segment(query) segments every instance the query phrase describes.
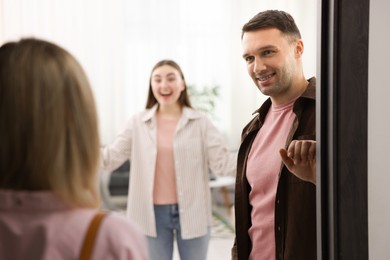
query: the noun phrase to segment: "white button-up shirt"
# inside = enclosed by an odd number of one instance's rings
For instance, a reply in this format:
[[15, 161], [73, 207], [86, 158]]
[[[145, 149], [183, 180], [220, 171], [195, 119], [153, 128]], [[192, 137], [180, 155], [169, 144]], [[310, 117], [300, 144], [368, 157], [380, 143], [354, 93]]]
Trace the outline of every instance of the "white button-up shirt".
[[[189, 239], [205, 235], [211, 223], [211, 202], [209, 182], [209, 169], [216, 175], [235, 175], [237, 154], [229, 151], [222, 135], [205, 114], [184, 106], [183, 112], [176, 129], [173, 146], [175, 165], [178, 200], [180, 215], [181, 234], [183, 239]], [[146, 235], [156, 237], [156, 228], [153, 204], [153, 188], [157, 151], [157, 122], [156, 118], [157, 104], [154, 107], [139, 113], [129, 119], [124, 129], [119, 134], [111, 145], [106, 146], [101, 150], [102, 160], [102, 168], [110, 172], [130, 158], [130, 174], [129, 193], [127, 207], [127, 216], [138, 224], [144, 231]]]

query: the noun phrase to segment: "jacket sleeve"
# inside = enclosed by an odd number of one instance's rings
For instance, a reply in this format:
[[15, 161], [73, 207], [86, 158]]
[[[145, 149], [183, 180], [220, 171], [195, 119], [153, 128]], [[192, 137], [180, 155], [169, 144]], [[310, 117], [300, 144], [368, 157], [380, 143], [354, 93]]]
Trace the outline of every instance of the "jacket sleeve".
[[231, 251], [231, 259], [233, 260], [237, 260], [238, 258], [237, 250], [236, 239], [234, 239], [234, 243], [232, 248]]

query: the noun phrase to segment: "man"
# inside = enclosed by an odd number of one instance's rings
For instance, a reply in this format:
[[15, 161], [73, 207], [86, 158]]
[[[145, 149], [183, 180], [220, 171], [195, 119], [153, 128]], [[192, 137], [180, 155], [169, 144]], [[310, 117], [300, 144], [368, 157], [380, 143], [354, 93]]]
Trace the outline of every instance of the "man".
[[305, 79], [301, 60], [304, 47], [299, 30], [291, 16], [283, 11], [270, 10], [259, 13], [243, 26], [242, 34], [243, 57], [246, 62], [248, 73], [261, 92], [269, 97], [257, 111], [256, 115], [242, 131], [242, 140], [238, 157], [235, 199], [236, 231], [236, 238], [232, 253], [233, 259], [291, 259], [295, 260], [316, 259], [316, 185], [315, 100], [315, 78]]

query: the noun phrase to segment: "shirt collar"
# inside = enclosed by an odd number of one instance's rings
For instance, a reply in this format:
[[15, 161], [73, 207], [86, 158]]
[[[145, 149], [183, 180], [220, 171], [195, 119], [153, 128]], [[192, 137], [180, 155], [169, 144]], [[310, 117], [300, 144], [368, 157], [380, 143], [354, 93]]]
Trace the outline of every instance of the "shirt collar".
[[[199, 112], [189, 107], [184, 106], [182, 111], [182, 115], [181, 117], [187, 121], [187, 120], [196, 119], [200, 117], [201, 116]], [[158, 108], [158, 104], [156, 104], [151, 108], [146, 110], [145, 114], [141, 118], [143, 122], [151, 121], [153, 117], [155, 117]]]
[[30, 211], [53, 211], [58, 210], [65, 209], [69, 208], [56, 194], [50, 191], [20, 191], [4, 190], [0, 190], [0, 211], [23, 211], [21, 212]]

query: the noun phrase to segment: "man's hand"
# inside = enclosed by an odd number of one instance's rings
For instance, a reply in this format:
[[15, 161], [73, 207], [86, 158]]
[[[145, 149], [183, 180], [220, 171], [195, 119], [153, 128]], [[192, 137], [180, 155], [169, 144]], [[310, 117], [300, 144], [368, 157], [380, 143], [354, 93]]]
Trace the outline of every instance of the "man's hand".
[[308, 140], [293, 140], [290, 144], [287, 150], [281, 148], [280, 153], [283, 163], [286, 165], [287, 169], [297, 177], [303, 180], [316, 184], [316, 141]]

